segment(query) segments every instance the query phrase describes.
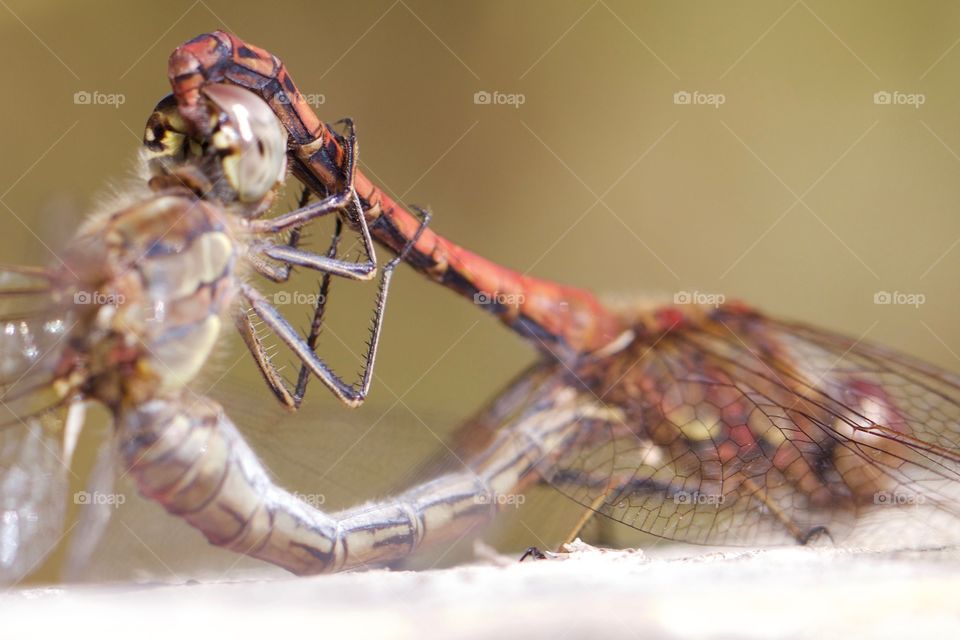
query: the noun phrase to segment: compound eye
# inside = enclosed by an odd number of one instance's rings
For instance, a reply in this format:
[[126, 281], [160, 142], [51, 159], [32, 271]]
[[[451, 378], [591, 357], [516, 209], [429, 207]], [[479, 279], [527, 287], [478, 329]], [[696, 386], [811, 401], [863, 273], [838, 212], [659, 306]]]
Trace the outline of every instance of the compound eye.
[[205, 87], [204, 94], [221, 110], [220, 123], [212, 137], [212, 143], [220, 155], [224, 175], [241, 202], [255, 202], [261, 200], [284, 179], [286, 168], [286, 153], [287, 133], [267, 104], [252, 92], [233, 85], [218, 84]]
[[157, 104], [146, 125], [143, 140], [148, 156], [152, 158], [167, 157], [182, 160], [185, 156], [187, 149], [187, 125], [180, 116], [174, 95], [168, 95]]

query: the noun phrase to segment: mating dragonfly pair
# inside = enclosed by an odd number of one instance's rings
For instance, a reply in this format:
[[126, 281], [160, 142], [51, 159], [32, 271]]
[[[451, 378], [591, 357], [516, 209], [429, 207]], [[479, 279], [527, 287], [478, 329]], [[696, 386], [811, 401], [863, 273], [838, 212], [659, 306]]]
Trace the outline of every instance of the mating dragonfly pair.
[[[64, 465], [82, 423], [85, 402], [102, 402], [113, 414], [119, 459], [142, 492], [197, 528], [213, 543], [306, 574], [394, 561], [429, 543], [459, 537], [493, 518], [504, 499], [538, 483], [549, 483], [585, 507], [579, 527], [596, 513], [666, 539], [711, 544], [850, 542], [942, 544], [960, 536], [960, 377], [899, 354], [817, 329], [770, 319], [742, 305], [610, 308], [585, 291], [523, 276], [463, 249], [426, 227], [427, 216], [410, 214], [359, 171], [351, 123], [342, 137], [318, 119], [274, 55], [218, 31], [182, 45], [170, 59], [172, 94], [150, 118], [145, 139], [151, 178], [127, 207], [87, 222], [55, 269], [7, 267], [0, 356], [3, 407], [11, 414], [0, 436], [0, 578], [14, 580], [35, 566], [63, 527]], [[463, 468], [384, 500], [329, 516], [275, 485], [222, 408], [189, 388], [219, 336], [222, 319], [232, 316], [273, 394], [288, 407], [298, 407], [313, 374], [347, 404], [359, 404], [368, 392], [391, 274], [400, 261], [464, 296], [491, 300], [487, 308], [543, 352], [543, 360], [518, 378], [460, 434]], [[343, 382], [315, 352], [327, 297], [320, 296], [309, 333], [301, 337], [242, 275], [249, 270], [281, 283], [298, 267], [330, 275], [369, 280], [376, 275], [374, 240], [397, 255], [383, 269], [365, 371], [358, 386]], [[286, 382], [271, 362], [249, 312], [290, 347], [302, 365], [295, 386]], [[288, 169], [319, 200], [275, 217], [264, 217]], [[325, 255], [298, 247], [301, 231], [318, 217], [339, 213], [334, 239]], [[336, 258], [341, 220], [359, 233], [367, 260], [357, 263]], [[290, 232], [286, 243], [273, 240], [279, 232]]]

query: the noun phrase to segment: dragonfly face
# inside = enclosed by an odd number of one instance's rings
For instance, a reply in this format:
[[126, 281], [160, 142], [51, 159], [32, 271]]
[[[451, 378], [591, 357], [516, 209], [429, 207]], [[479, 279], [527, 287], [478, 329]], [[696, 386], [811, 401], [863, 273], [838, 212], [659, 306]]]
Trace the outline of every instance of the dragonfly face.
[[[113, 407], [140, 402], [158, 392], [169, 392], [188, 383], [201, 367], [219, 335], [222, 314], [229, 308], [235, 295], [234, 269], [241, 253], [242, 231], [230, 218], [233, 212], [248, 214], [266, 209], [284, 175], [286, 135], [269, 109], [252, 94], [234, 87], [208, 87], [215, 123], [210, 141], [202, 146], [171, 130], [150, 126], [147, 134], [159, 141], [150, 164], [155, 177], [149, 183], [155, 194], [121, 211], [92, 219], [69, 245], [63, 264], [54, 274], [54, 293], [68, 306], [63, 311], [77, 323], [53, 372], [62, 396], [78, 394]], [[175, 125], [161, 114], [150, 121]]]

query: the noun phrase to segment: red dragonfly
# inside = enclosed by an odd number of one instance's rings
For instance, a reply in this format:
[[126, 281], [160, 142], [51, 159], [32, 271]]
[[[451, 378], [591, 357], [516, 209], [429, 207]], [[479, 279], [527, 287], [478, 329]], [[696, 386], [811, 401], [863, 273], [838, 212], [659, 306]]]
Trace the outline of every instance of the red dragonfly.
[[[485, 296], [494, 303], [486, 308], [551, 356], [518, 379], [481, 417], [470, 422], [459, 435], [471, 469], [511, 467], [512, 486], [495, 488], [498, 495], [547, 481], [594, 513], [665, 538], [699, 543], [746, 544], [820, 539], [901, 542], [906, 531], [931, 544], [960, 537], [960, 377], [895, 352], [812, 327], [774, 320], [738, 303], [714, 307], [670, 306], [616, 310], [604, 306], [591, 293], [524, 276], [471, 253], [427, 228], [405, 258], [414, 268], [466, 297]], [[250, 89], [266, 100], [289, 132], [293, 174], [319, 196], [355, 187], [374, 240], [398, 252], [422, 225], [355, 167], [355, 139], [342, 137], [318, 120], [277, 57], [230, 34], [214, 31], [180, 46], [170, 58], [169, 76], [182, 116], [201, 133], [208, 120], [200, 96], [204, 86], [223, 81]], [[566, 419], [537, 420], [552, 408], [579, 405], [598, 411], [568, 411]]]
[[[365, 219], [374, 239], [394, 252], [399, 251], [420, 227], [420, 219], [398, 204], [356, 167], [356, 141], [351, 131], [345, 139], [319, 120], [296, 87], [280, 61], [269, 53], [222, 31], [198, 37], [175, 50], [171, 57], [168, 73], [182, 115], [203, 135], [209, 121], [202, 98], [202, 88], [210, 83], [227, 82], [247, 88], [266, 100], [288, 131], [293, 174], [318, 196], [347, 192], [352, 185], [361, 200]], [[469, 299], [489, 301], [484, 306], [519, 334], [564, 360], [606, 345], [626, 329], [620, 319], [587, 291], [533, 278], [491, 262], [438, 235], [427, 228], [409, 253], [406, 262], [424, 274]]]

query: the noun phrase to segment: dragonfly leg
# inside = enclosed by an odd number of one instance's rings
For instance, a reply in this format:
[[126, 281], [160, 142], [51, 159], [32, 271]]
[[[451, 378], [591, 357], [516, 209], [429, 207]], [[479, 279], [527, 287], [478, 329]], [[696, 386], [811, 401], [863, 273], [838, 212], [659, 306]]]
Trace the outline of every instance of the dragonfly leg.
[[321, 255], [286, 245], [280, 245], [265, 243], [259, 243], [249, 248], [255, 255], [265, 257], [280, 262], [288, 267], [299, 266], [329, 274], [354, 280], [366, 281], [376, 275], [376, 264], [371, 260], [360, 262], [355, 262], [333, 258], [327, 255]]
[[[292, 392], [277, 367], [273, 364], [272, 359], [258, 333], [253, 321], [245, 310], [239, 309], [235, 312], [234, 320], [238, 330], [268, 386], [281, 403], [288, 408], [296, 410], [302, 401], [306, 384], [305, 379], [309, 377], [309, 369], [302, 367], [297, 383], [296, 390]], [[331, 275], [325, 272], [322, 278], [310, 332], [306, 340], [308, 346], [314, 351], [322, 324], [326, 301], [329, 294]], [[336, 254], [343, 223], [338, 219], [327, 255], [331, 257]]]
[[[251, 244], [247, 257], [252, 267], [263, 276], [276, 283], [284, 283], [288, 281], [294, 266], [301, 266], [322, 272], [326, 275], [330, 274], [357, 280], [370, 280], [376, 272], [375, 258], [368, 257], [366, 261], [359, 263], [334, 259], [337, 251], [329, 248], [324, 256], [298, 249], [303, 227], [294, 227], [287, 242], [283, 244], [277, 244], [270, 242], [259, 242]], [[343, 224], [342, 220], [338, 217], [332, 242], [338, 244]], [[300, 201], [300, 208], [306, 208], [311, 192], [304, 188]]]
[[[253, 312], [294, 352], [295, 356], [335, 394], [345, 404], [352, 407], [358, 406], [365, 398], [369, 381], [366, 376], [359, 390], [339, 378], [326, 363], [313, 352], [305, 341], [274, 306], [270, 304], [262, 294], [245, 283], [240, 289], [240, 295]], [[266, 366], [272, 369], [272, 365], [266, 361]], [[292, 406], [296, 407], [295, 400]]]
[[804, 546], [818, 539], [822, 536], [824, 536], [832, 542], [835, 542], [828, 528], [822, 525], [818, 525], [807, 529], [797, 541], [800, 544]]
[[262, 341], [252, 320], [245, 309], [238, 308], [234, 313], [234, 322], [244, 342], [254, 359], [256, 365], [268, 386], [279, 401], [286, 407], [292, 409], [296, 408], [296, 403], [279, 371], [272, 361], [271, 357]]
[[334, 213], [340, 212], [354, 204], [357, 196], [350, 190], [344, 190], [307, 205], [279, 215], [272, 218], [257, 219], [249, 221], [248, 228], [252, 233], [264, 235], [279, 233], [305, 225], [315, 219]]
[[[429, 211], [417, 208], [421, 222], [420, 229], [394, 258], [387, 263], [383, 270], [370, 340], [370, 349], [365, 364], [363, 377], [367, 388], [369, 388], [368, 374], [372, 377], [373, 360], [380, 335], [390, 280], [393, 272], [406, 257], [432, 218]], [[314, 353], [322, 324], [329, 287], [329, 277], [325, 274], [311, 324], [311, 329], [305, 341]], [[298, 408], [304, 396], [310, 376], [310, 368], [304, 364], [299, 372], [297, 384], [294, 394]], [[335, 231], [335, 239], [330, 249], [335, 252], [336, 241], [339, 236], [340, 229], [339, 224]]]
[[[384, 266], [376, 303], [373, 325], [359, 388], [343, 381], [315, 352], [308, 339], [302, 338], [283, 316], [255, 289], [245, 284], [240, 287], [241, 296], [267, 325], [294, 353], [301, 362], [303, 367], [318, 377], [342, 401], [349, 406], [354, 407], [362, 403], [369, 392], [390, 285], [394, 271], [402, 259], [399, 255]], [[301, 393], [293, 395], [294, 408], [300, 407], [306, 383], [300, 389]], [[318, 301], [313, 325], [317, 325], [316, 317], [324, 314], [324, 307]], [[427, 227], [430, 217], [429, 213], [423, 211], [424, 215], [420, 231]], [[408, 245], [414, 245], [420, 234], [417, 234]]]
[[[352, 227], [359, 229], [365, 261], [357, 262], [338, 259], [305, 251], [290, 242], [283, 244], [261, 242], [253, 245], [254, 257], [250, 260], [256, 270], [275, 281], [284, 281], [289, 275], [289, 267], [299, 266], [357, 280], [369, 280], [377, 273], [376, 254], [369, 228], [365, 220], [360, 203], [356, 195], [352, 193], [352, 199], [343, 204], [338, 200], [331, 205], [328, 201], [334, 196], [269, 220], [258, 220], [250, 223], [251, 227], [256, 226], [255, 232], [259, 234], [274, 234], [292, 227], [295, 231], [315, 217], [338, 211], [344, 211]], [[269, 268], [264, 267], [266, 257], [287, 265], [275, 273]]]
[[535, 546], [529, 546], [521, 556], [517, 562], [523, 562], [528, 559], [537, 560], [544, 560], [548, 558], [548, 556], [542, 550]]
[[765, 488], [760, 486], [751, 478], [745, 477], [741, 479], [743, 487], [750, 492], [750, 496], [758, 501], [783, 525], [799, 545], [806, 545], [823, 534], [832, 540], [827, 527], [820, 525], [805, 529], [799, 524], [775, 502], [768, 498]]
[[[371, 341], [365, 361], [365, 368], [359, 389], [354, 385], [346, 383], [312, 350], [310, 346], [278, 311], [257, 291], [245, 284], [241, 289], [241, 295], [249, 306], [288, 347], [308, 370], [319, 378], [342, 402], [351, 407], [355, 407], [362, 403], [369, 391], [375, 359], [382, 316], [384, 306], [382, 292], [377, 304], [376, 319], [373, 334], [376, 338]], [[294, 397], [289, 405], [296, 409], [302, 400]], [[273, 365], [266, 360], [265, 367], [272, 369]], [[389, 272], [385, 272], [385, 281], [389, 283]], [[269, 386], [274, 387], [269, 381], [272, 375], [267, 374]]]
[[[265, 261], [258, 255], [252, 255], [250, 258], [251, 266], [259, 273], [270, 280], [277, 283], [284, 283], [288, 281], [292, 271], [292, 265], [283, 263], [277, 264]], [[297, 248], [300, 242], [302, 233], [302, 227], [294, 227], [291, 231], [286, 246], [293, 248]], [[307, 206], [312, 195], [311, 189], [303, 187], [298, 203], [297, 208], [301, 209]], [[342, 224], [338, 217], [338, 225]]]
[[[309, 332], [305, 339], [306, 343], [311, 351], [315, 352], [317, 344], [323, 325], [328, 297], [332, 280], [330, 273], [324, 273], [322, 277], [311, 323]], [[298, 407], [305, 395], [311, 372], [308, 367], [302, 365], [298, 375], [294, 395]], [[326, 255], [330, 258], [335, 258], [342, 230], [342, 220], [338, 218], [335, 227], [331, 242]]]
[[358, 147], [355, 122], [351, 117], [345, 117], [334, 124], [344, 124], [347, 130], [346, 135], [342, 138], [346, 147], [345, 151], [347, 183], [351, 189], [355, 182], [357, 169]]
[[[256, 234], [269, 235], [292, 229], [292, 240], [284, 245], [261, 243], [257, 248], [257, 256], [251, 260], [255, 268], [267, 277], [276, 281], [282, 281], [289, 277], [289, 269], [294, 266], [300, 266], [358, 280], [368, 280], [374, 277], [377, 267], [376, 254], [370, 230], [364, 213], [362, 204], [354, 188], [357, 159], [357, 145], [355, 125], [351, 119], [345, 119], [347, 134], [344, 139], [345, 163], [343, 186], [337, 192], [315, 203], [307, 204], [305, 194], [301, 198], [301, 205], [298, 209], [273, 218], [249, 221], [249, 230]], [[310, 221], [335, 212], [340, 213], [352, 227], [359, 230], [365, 260], [358, 263], [310, 253], [297, 248], [296, 243], [299, 239], [299, 230]], [[285, 267], [268, 267], [264, 257], [283, 263]]]

